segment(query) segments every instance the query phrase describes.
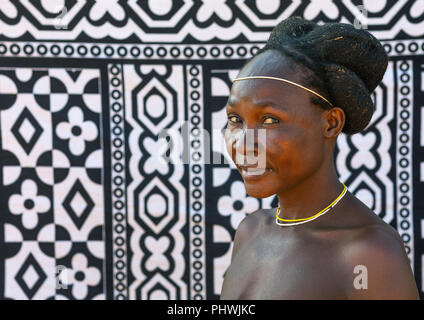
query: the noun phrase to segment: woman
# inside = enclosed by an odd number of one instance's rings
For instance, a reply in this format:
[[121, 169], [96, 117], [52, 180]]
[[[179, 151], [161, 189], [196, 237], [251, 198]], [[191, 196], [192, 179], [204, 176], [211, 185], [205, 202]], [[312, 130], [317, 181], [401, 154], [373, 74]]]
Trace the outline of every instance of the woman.
[[[263, 198], [276, 194], [279, 201], [279, 208], [257, 211], [248, 215], [239, 225], [235, 237], [231, 264], [226, 273], [220, 299], [419, 299], [418, 291], [402, 241], [395, 230], [346, 189], [337, 176], [333, 157], [337, 136], [342, 132], [349, 135], [362, 131], [370, 121], [374, 108], [370, 95], [381, 80], [387, 67], [388, 58], [381, 44], [369, 32], [341, 23], [319, 25], [298, 17], [291, 17], [281, 23], [273, 30], [265, 47], [243, 67], [233, 85], [227, 105], [228, 122], [226, 130], [227, 147], [242, 176], [248, 194], [254, 197]], [[253, 143], [245, 143], [248, 131], [255, 133]], [[262, 163], [247, 161], [249, 155], [266, 160]], [[258, 139], [260, 128], [266, 132], [265, 142]], [[262, 145], [266, 157], [260, 157]]]

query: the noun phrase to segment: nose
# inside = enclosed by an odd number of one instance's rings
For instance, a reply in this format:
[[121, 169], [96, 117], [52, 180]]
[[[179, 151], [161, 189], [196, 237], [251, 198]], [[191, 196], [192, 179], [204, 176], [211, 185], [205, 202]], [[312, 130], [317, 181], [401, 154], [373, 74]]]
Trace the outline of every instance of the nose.
[[265, 147], [265, 130], [261, 129], [243, 128], [234, 136], [234, 140], [232, 146], [232, 157], [237, 165], [246, 166], [250, 166], [265, 167], [266, 156]]

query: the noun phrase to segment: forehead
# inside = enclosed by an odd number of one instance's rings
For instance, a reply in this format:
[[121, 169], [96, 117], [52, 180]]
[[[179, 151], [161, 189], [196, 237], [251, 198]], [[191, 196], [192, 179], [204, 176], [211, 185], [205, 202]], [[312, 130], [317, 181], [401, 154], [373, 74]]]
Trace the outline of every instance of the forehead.
[[[294, 106], [300, 107], [300, 105], [306, 106], [310, 106], [310, 97], [307, 91], [277, 80], [263, 79], [248, 79], [235, 82], [233, 84], [229, 98], [229, 104], [236, 104], [244, 100], [249, 100], [254, 104], [266, 101], [287, 107]], [[302, 84], [302, 74], [292, 60], [275, 50], [267, 50], [254, 58], [242, 68], [237, 78], [253, 76], [266, 76], [282, 78]]]

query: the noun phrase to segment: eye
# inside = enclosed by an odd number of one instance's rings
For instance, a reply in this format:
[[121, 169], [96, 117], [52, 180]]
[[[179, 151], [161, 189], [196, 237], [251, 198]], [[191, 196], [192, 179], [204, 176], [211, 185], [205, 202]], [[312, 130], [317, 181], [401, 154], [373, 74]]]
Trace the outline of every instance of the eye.
[[235, 123], [233, 124], [240, 123], [242, 122], [238, 116], [234, 115], [228, 115], [228, 121], [231, 123]]
[[273, 117], [267, 116], [268, 117], [264, 117], [263, 123], [266, 124], [274, 124], [279, 122], [279, 120]]

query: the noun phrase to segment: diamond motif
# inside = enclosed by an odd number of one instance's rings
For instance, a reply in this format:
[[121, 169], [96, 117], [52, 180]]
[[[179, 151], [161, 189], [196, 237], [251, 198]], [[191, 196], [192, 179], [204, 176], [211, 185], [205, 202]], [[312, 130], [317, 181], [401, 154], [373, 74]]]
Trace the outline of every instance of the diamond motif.
[[15, 137], [27, 154], [31, 152], [34, 146], [43, 132], [43, 129], [28, 109], [29, 108], [25, 108], [22, 112], [13, 126], [11, 130]]
[[83, 226], [87, 218], [94, 206], [94, 203], [85, 189], [79, 180], [77, 179], [70, 191], [64, 200], [63, 205], [65, 209], [79, 230]]
[[47, 277], [45, 273], [31, 253], [29, 255], [16, 275], [15, 278], [18, 283], [22, 289], [29, 299], [32, 299], [39, 289]]

